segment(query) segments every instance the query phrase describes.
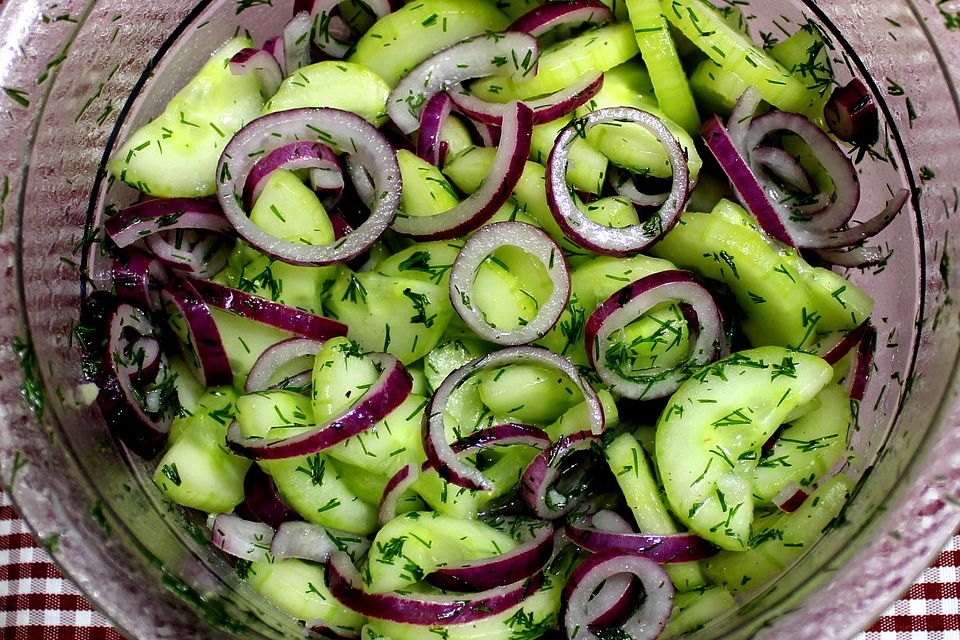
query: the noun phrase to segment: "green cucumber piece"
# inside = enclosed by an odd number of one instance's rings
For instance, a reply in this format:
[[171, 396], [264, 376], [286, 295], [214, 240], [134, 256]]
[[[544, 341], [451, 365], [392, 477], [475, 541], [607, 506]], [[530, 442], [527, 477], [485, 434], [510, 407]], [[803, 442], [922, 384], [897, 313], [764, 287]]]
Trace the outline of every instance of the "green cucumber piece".
[[325, 342], [315, 357], [312, 378], [312, 409], [316, 420], [325, 421], [354, 404], [380, 377], [380, 373], [372, 360], [366, 357], [358, 344], [345, 337], [336, 337]]
[[753, 476], [754, 495], [768, 503], [780, 491], [791, 485], [808, 486], [829, 471], [843, 457], [854, 419], [848, 394], [844, 388], [836, 384], [831, 384], [823, 389], [817, 397], [820, 406], [785, 426], [771, 449], [763, 453]]
[[536, 317], [540, 307], [548, 298], [553, 288], [553, 284], [543, 264], [537, 259], [517, 247], [507, 245], [496, 250], [483, 261], [473, 275], [472, 303], [479, 311], [485, 322], [504, 331], [516, 330]]
[[377, 74], [391, 87], [418, 64], [436, 52], [469, 37], [503, 30], [511, 20], [494, 5], [483, 2], [469, 2], [465, 0], [421, 0], [406, 5], [378, 20], [357, 42], [349, 58], [350, 62], [364, 65]]
[[386, 103], [390, 90], [386, 82], [373, 70], [365, 65], [338, 60], [318, 62], [299, 69], [283, 81], [275, 94], [263, 107], [264, 114], [300, 108], [326, 107], [339, 109], [355, 113], [375, 125], [380, 126], [387, 120]]
[[700, 125], [700, 117], [672, 36], [658, 0], [626, 0], [627, 9], [641, 55], [646, 65], [660, 107], [667, 116], [690, 133], [696, 132]]
[[819, 127], [827, 129], [822, 109], [830, 99], [835, 83], [829, 48], [825, 41], [824, 37], [815, 25], [809, 23], [804, 25], [794, 34], [770, 48], [769, 54], [793, 74], [810, 92], [810, 103], [805, 111]]
[[633, 58], [639, 52], [630, 24], [613, 23], [590, 29], [575, 37], [558, 42], [543, 51], [539, 59], [537, 74], [520, 79], [506, 76], [494, 76], [476, 81], [471, 87], [471, 92], [482, 99], [493, 102], [508, 102], [512, 100], [552, 94], [580, 80], [591, 73], [604, 72]]
[[704, 108], [710, 112], [719, 114], [725, 117], [729, 115], [740, 97], [751, 85], [749, 80], [707, 58], [699, 63], [690, 76], [690, 86], [698, 101]]
[[723, 199], [711, 214], [687, 212], [682, 215], [680, 223], [650, 250], [651, 254], [671, 261], [681, 268], [690, 269], [707, 278], [720, 281], [729, 286], [743, 315], [741, 327], [753, 345], [778, 345], [807, 350], [816, 347], [822, 336], [830, 336], [833, 331], [851, 331], [869, 317], [874, 303], [863, 290], [827, 269], [811, 267], [794, 251], [769, 240], [740, 207]]
[[[589, 410], [585, 402], [581, 402], [568, 410], [555, 422], [544, 429], [554, 442], [562, 437], [584, 431], [590, 423]], [[597, 392], [600, 400], [605, 418], [605, 429], [612, 429], [618, 426], [620, 421], [617, 405], [612, 395], [605, 388]]]
[[[576, 189], [596, 194], [601, 192], [605, 181], [608, 162], [608, 158], [588, 144], [584, 139], [576, 138], [570, 146], [567, 176], [568, 183]], [[548, 123], [534, 126], [531, 141], [530, 160], [545, 166], [561, 129], [571, 122], [572, 116], [567, 116]]]
[[763, 99], [782, 110], [807, 114], [816, 92], [811, 91], [778, 62], [751, 41], [748, 36], [729, 25], [722, 15], [706, 0], [660, 0], [665, 17], [698, 48], [717, 64], [758, 89]]
[[[194, 372], [179, 355], [173, 354], [169, 358], [169, 364], [181, 409], [188, 415], [195, 413], [207, 389], [201, 384]], [[174, 440], [173, 434], [176, 423], [175, 418], [168, 440]]]
[[834, 370], [818, 357], [777, 347], [763, 347], [736, 353], [705, 368], [683, 383], [669, 401], [657, 424], [656, 457], [668, 502], [674, 515], [695, 533], [722, 548], [739, 552], [749, 547], [754, 508], [752, 477], [759, 460], [761, 447], [796, 407], [811, 401], [831, 379]]
[[397, 517], [377, 532], [367, 559], [367, 570], [364, 576], [366, 590], [371, 593], [385, 593], [405, 588], [418, 582], [441, 567], [457, 565], [466, 561], [497, 556], [510, 551], [517, 546], [517, 542], [508, 535], [480, 521], [446, 516], [433, 512], [412, 512]]
[[[421, 427], [423, 412], [427, 404], [427, 397], [411, 394], [383, 420], [377, 422], [367, 430], [330, 448], [326, 452], [330, 457], [371, 473], [382, 474], [386, 480], [392, 477], [400, 468], [409, 463], [420, 464], [426, 459], [422, 446]], [[375, 501], [379, 502], [380, 494]]]
[[158, 197], [201, 197], [214, 194], [216, 190], [216, 168], [221, 154], [226, 144], [240, 128], [260, 115], [263, 104], [260, 84], [255, 74], [234, 75], [227, 64], [230, 58], [243, 48], [252, 46], [250, 39], [237, 37], [225, 42], [199, 71], [167, 104], [163, 112], [156, 118], [129, 135], [108, 163], [108, 170], [119, 180], [147, 194]]
[[424, 359], [424, 368], [431, 391], [435, 391], [447, 376], [456, 369], [479, 357], [486, 355], [491, 352], [491, 345], [481, 340], [474, 338], [454, 338], [442, 342], [434, 349], [429, 352]]
[[258, 592], [275, 605], [295, 618], [302, 620], [320, 620], [345, 634], [354, 633], [364, 624], [365, 618], [340, 604], [329, 591], [326, 586], [324, 565], [293, 559], [275, 559], [271, 562], [254, 562], [246, 571], [246, 581]]
[[753, 590], [779, 574], [814, 544], [839, 516], [854, 488], [854, 482], [844, 474], [838, 474], [816, 489], [795, 512], [770, 516], [756, 526], [750, 549], [745, 552], [723, 551], [704, 562], [706, 574], [717, 584], [725, 587], [734, 593]]
[[402, 149], [397, 152], [402, 181], [401, 207], [398, 216], [403, 217], [431, 216], [451, 209], [460, 202], [452, 186], [438, 168], [420, 158], [408, 150]]
[[454, 116], [446, 118], [441, 126], [440, 136], [441, 142], [447, 142], [447, 153], [446, 158], [452, 157], [473, 146], [473, 142], [470, 132], [462, 120]]
[[440, 241], [434, 242], [416, 243], [400, 251], [395, 252], [376, 267], [377, 272], [385, 276], [409, 278], [436, 285], [446, 289], [449, 277], [449, 272], [463, 245], [460, 241]]
[[480, 398], [491, 411], [510, 420], [535, 424], [550, 423], [555, 421], [581, 399], [582, 395], [568, 379], [555, 371], [534, 365], [514, 364], [505, 367], [483, 371], [479, 376], [479, 390]]
[[221, 425], [229, 425], [235, 414], [234, 404], [238, 396], [233, 387], [214, 387], [208, 389], [204, 388], [191, 408], [181, 405], [187, 412], [174, 418], [168, 435], [168, 443], [172, 444], [199, 423], [212, 420]]
[[737, 605], [732, 594], [727, 590], [721, 587], [709, 587], [709, 588], [682, 593], [676, 595], [672, 614], [660, 637], [667, 640], [698, 630], [713, 620], [735, 609]]
[[639, 216], [634, 206], [626, 197], [612, 196], [598, 199], [582, 206], [583, 210], [591, 220], [612, 228], [623, 228], [641, 223]]
[[291, 333], [248, 319], [230, 312], [211, 307], [211, 312], [216, 324], [234, 376], [234, 387], [243, 388], [248, 374], [262, 352], [277, 342], [292, 337]]

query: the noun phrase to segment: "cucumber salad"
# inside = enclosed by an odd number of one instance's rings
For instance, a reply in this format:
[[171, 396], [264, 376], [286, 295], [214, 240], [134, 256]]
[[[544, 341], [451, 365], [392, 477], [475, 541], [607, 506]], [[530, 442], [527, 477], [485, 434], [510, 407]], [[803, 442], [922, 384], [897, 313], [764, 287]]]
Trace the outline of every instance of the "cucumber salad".
[[559, 633], [571, 640], [671, 638], [695, 631], [736, 606], [734, 596], [760, 588], [799, 558], [839, 517], [854, 487], [849, 439], [868, 378], [875, 339], [872, 297], [837, 271], [879, 263], [884, 258], [874, 239], [904, 207], [909, 193], [891, 190], [885, 210], [864, 211], [853, 154], [879, 137], [878, 107], [860, 80], [835, 80], [828, 38], [812, 22], [757, 45], [735, 4], [718, 10], [704, 0], [570, 0], [298, 0], [282, 32], [262, 43], [237, 35], [223, 44], [153, 120], [129, 134], [107, 165], [124, 205], [103, 211], [101, 252], [110, 262], [111, 283], [86, 295], [80, 334], [98, 405], [119, 443], [155, 464], [153, 482], [170, 501], [207, 517], [209, 540], [234, 563], [237, 577], [316, 635], [371, 640], [527, 640]]

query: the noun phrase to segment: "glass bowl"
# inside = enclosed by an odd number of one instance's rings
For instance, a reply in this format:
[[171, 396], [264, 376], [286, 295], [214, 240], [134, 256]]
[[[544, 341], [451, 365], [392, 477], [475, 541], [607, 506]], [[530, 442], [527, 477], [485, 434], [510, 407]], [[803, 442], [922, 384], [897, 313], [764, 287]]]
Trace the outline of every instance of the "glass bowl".
[[[249, 28], [257, 41], [277, 32], [290, 12], [290, 0], [234, 0], [139, 2], [124, 0], [65, 0], [51, 6], [33, 0], [8, 0], [0, 15], [0, 115], [0, 260], [0, 479], [25, 519], [72, 581], [130, 638], [148, 639], [303, 636], [302, 627], [238, 582], [228, 564], [207, 544], [205, 531], [164, 500], [149, 480], [149, 467], [114, 442], [83, 386], [73, 336], [81, 290], [90, 276], [83, 258], [104, 200], [125, 197], [106, 181], [103, 161], [121, 138], [152, 116], [219, 44], [239, 28]], [[880, 210], [890, 187], [912, 189], [911, 209], [879, 238], [892, 254], [883, 267], [851, 275], [877, 297], [878, 352], [853, 445], [859, 456], [860, 482], [842, 522], [775, 581], [702, 630], [696, 638], [823, 640], [848, 638], [869, 624], [927, 565], [960, 523], [960, 376], [956, 370], [960, 332], [953, 294], [960, 286], [960, 161], [960, 126], [956, 80], [960, 74], [959, 18], [943, 0], [758, 2], [756, 26], [813, 18], [831, 38], [840, 75], [863, 77], [880, 105], [886, 140], [860, 163], [867, 210]]]

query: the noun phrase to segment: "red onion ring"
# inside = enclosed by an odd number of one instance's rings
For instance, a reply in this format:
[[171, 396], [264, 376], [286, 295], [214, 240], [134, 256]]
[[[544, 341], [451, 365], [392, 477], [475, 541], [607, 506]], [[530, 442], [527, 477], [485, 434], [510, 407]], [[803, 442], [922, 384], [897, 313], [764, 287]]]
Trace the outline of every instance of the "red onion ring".
[[146, 236], [145, 242], [152, 253], [162, 262], [174, 271], [200, 278], [210, 278], [220, 272], [226, 265], [232, 250], [233, 242], [225, 242], [223, 236], [218, 234], [199, 234], [191, 230], [177, 231], [164, 231]]
[[[381, 133], [361, 117], [351, 113], [331, 108], [304, 108], [273, 113], [254, 120], [239, 131], [226, 146], [218, 164], [218, 197], [226, 217], [240, 236], [262, 252], [288, 263], [304, 265], [325, 265], [346, 261], [362, 253], [372, 245], [393, 220], [400, 203], [401, 179], [395, 153]], [[255, 163], [255, 157], [295, 141], [318, 139], [337, 152], [346, 152], [349, 158], [355, 158], [370, 171], [377, 196], [369, 216], [363, 224], [348, 236], [325, 245], [309, 245], [287, 241], [269, 234], [249, 219], [241, 204], [241, 188]]]
[[[687, 272], [672, 270], [649, 275], [624, 287], [600, 304], [587, 320], [584, 337], [589, 362], [600, 377], [615, 392], [625, 397], [638, 400], [658, 398], [672, 394], [689, 375], [718, 357], [724, 340], [723, 324], [718, 308], [711, 294]], [[686, 315], [692, 333], [696, 332], [696, 340], [686, 361], [672, 368], [648, 375], [638, 375], [633, 379], [626, 378], [610, 367], [607, 346], [611, 335], [620, 330], [658, 305], [668, 301], [677, 301], [690, 310]]]
[[590, 418], [590, 428], [594, 434], [602, 434], [605, 423], [603, 409], [597, 394], [570, 361], [546, 349], [535, 347], [523, 346], [503, 349], [473, 360], [449, 374], [437, 389], [426, 409], [423, 425], [424, 448], [428, 462], [436, 468], [441, 477], [456, 485], [470, 489], [489, 491], [493, 487], [482, 472], [459, 459], [456, 451], [446, 439], [443, 416], [450, 397], [470, 376], [485, 369], [516, 363], [530, 363], [556, 370], [566, 375], [583, 394]]
[[795, 483], [790, 483], [778, 492], [772, 499], [772, 503], [779, 509], [784, 512], [789, 513], [796, 511], [803, 503], [809, 495], [805, 490]]
[[388, 481], [384, 489], [378, 508], [378, 521], [381, 527], [397, 517], [397, 508], [404, 493], [419, 479], [420, 473], [419, 465], [408, 463], [399, 469]]
[[145, 307], [151, 311], [158, 311], [160, 307], [160, 292], [170, 279], [170, 275], [162, 262], [156, 258], [140, 251], [131, 250], [121, 254], [112, 264], [112, 284], [114, 293], [118, 298], [132, 302], [139, 306]]
[[635, 205], [645, 208], [659, 208], [666, 202], [669, 197], [670, 193], [647, 194], [640, 191], [629, 174], [625, 175], [618, 168], [611, 166], [608, 170], [608, 175], [615, 191], [620, 195], [628, 199]]
[[274, 529], [267, 524], [245, 520], [237, 516], [230, 514], [221, 513], [216, 515], [213, 521], [211, 540], [212, 544], [223, 552], [235, 557], [254, 562], [268, 562], [273, 561], [270, 554], [271, 542], [274, 536]]
[[181, 278], [173, 281], [161, 293], [161, 299], [166, 303], [173, 304], [185, 320], [188, 337], [188, 343], [193, 349], [200, 368], [199, 375], [200, 380], [205, 387], [230, 385], [233, 381], [233, 373], [218, 328], [211, 312], [192, 282]]
[[291, 75], [301, 68], [309, 65], [311, 61], [310, 48], [310, 38], [312, 23], [309, 13], [304, 10], [296, 13], [283, 29], [283, 36], [284, 67], [287, 74]]
[[506, 30], [525, 33], [538, 38], [560, 26], [574, 26], [584, 24], [598, 25], [613, 21], [615, 16], [607, 6], [593, 0], [576, 0], [572, 2], [549, 2], [534, 8], [517, 18]]
[[469, 623], [495, 615], [519, 604], [538, 589], [543, 582], [543, 575], [538, 573], [527, 579], [508, 585], [472, 594], [430, 595], [411, 594], [403, 595], [397, 593], [373, 594], [364, 592], [362, 578], [345, 553], [335, 553], [330, 556], [327, 565], [327, 587], [336, 599], [350, 609], [368, 617], [421, 626], [453, 625]]
[[272, 477], [262, 470], [259, 465], [252, 464], [244, 477], [244, 502], [235, 509], [236, 513], [243, 518], [262, 522], [274, 528], [289, 520], [299, 520], [300, 516], [281, 496]]
[[877, 337], [877, 333], [872, 324], [867, 323], [857, 350], [852, 370], [852, 380], [849, 395], [852, 400], [863, 401], [872, 366]]
[[836, 88], [824, 108], [824, 116], [830, 131], [841, 140], [852, 143], [869, 144], [879, 137], [879, 121], [877, 106], [865, 85], [855, 77], [848, 84]]
[[254, 295], [209, 281], [190, 279], [188, 280], [207, 304], [252, 320], [304, 337], [322, 341], [334, 337], [347, 335], [347, 327], [342, 323]]
[[636, 640], [652, 640], [659, 636], [671, 614], [674, 589], [669, 577], [660, 566], [649, 560], [637, 556], [600, 554], [588, 557], [574, 570], [564, 590], [564, 606], [563, 619], [567, 637], [571, 640], [599, 640], [601, 636], [590, 630], [589, 604], [594, 594], [603, 582], [619, 574], [627, 573], [637, 577], [645, 592], [643, 602], [620, 628], [624, 636]]
[[[550, 122], [571, 113], [595, 96], [601, 89], [604, 77], [602, 73], [593, 73], [586, 76], [577, 82], [561, 90], [546, 96], [523, 101], [533, 112], [533, 124], [537, 125]], [[504, 115], [510, 107], [506, 104], [487, 102], [474, 96], [461, 84], [448, 90], [448, 95], [456, 106], [457, 110], [475, 121], [490, 125], [500, 126]]]
[[727, 122], [727, 131], [734, 148], [742, 155], [746, 155], [746, 137], [753, 119], [762, 101], [761, 94], [756, 87], [750, 86], [743, 92], [732, 110]]
[[311, 169], [311, 180], [315, 190], [334, 191], [338, 197], [344, 186], [341, 166], [334, 152], [324, 144], [313, 141], [296, 141], [275, 149], [259, 159], [250, 171], [246, 179], [243, 190], [245, 207], [251, 209], [265, 187], [267, 177], [279, 169], [294, 170]]
[[581, 548], [592, 553], [623, 554], [640, 556], [661, 564], [699, 561], [717, 553], [718, 549], [693, 533], [665, 534], [647, 534], [630, 531], [626, 532], [605, 531], [594, 524], [596, 515], [591, 518], [582, 518], [566, 525], [564, 532], [568, 539]]
[[446, 239], [463, 235], [479, 227], [491, 217], [507, 202], [522, 174], [530, 149], [532, 130], [532, 111], [521, 102], [514, 102], [503, 121], [499, 147], [488, 175], [496, 177], [484, 181], [476, 191], [451, 209], [435, 215], [398, 217], [393, 221], [392, 229], [399, 234], [423, 239]]
[[273, 54], [265, 49], [245, 48], [235, 54], [229, 61], [229, 66], [232, 74], [238, 76], [254, 73], [261, 84], [266, 95], [271, 95], [275, 94], [283, 79], [284, 75], [281, 65]]
[[[806, 172], [798, 160], [788, 152], [780, 148], [764, 146], [759, 146], [751, 150], [750, 155], [751, 165], [755, 168], [762, 168], [784, 183], [797, 190], [811, 194], [815, 190]], [[819, 203], [813, 206], [822, 207]]]
[[235, 423], [228, 429], [226, 438], [229, 448], [240, 455], [257, 460], [278, 459], [309, 455], [333, 446], [368, 429], [387, 415], [403, 402], [412, 389], [412, 379], [400, 362], [391, 355], [382, 353], [367, 354], [381, 372], [380, 377], [354, 404], [314, 428], [294, 436], [271, 438], [241, 437], [239, 424]]
[[[598, 437], [589, 431], [582, 431], [561, 438], [548, 449], [539, 453], [524, 471], [520, 481], [519, 490], [521, 498], [528, 507], [539, 517], [545, 520], [555, 520], [566, 515], [579, 505], [580, 499], [561, 494], [552, 488], [561, 475], [561, 466], [564, 460], [573, 453], [593, 450], [599, 445]], [[580, 472], [576, 482], [570, 483], [582, 486], [584, 472]], [[560, 495], [559, 505], [553, 495]]]
[[215, 203], [207, 199], [173, 198], [163, 198], [143, 201], [124, 209], [104, 222], [105, 231], [119, 248], [124, 248], [149, 235], [169, 230], [184, 230], [188, 229], [205, 230], [221, 233], [231, 233], [230, 223]]
[[441, 166], [447, 153], [446, 143], [440, 139], [443, 124], [449, 117], [453, 103], [449, 95], [445, 93], [437, 93], [429, 99], [420, 115], [416, 152], [418, 157], [435, 166]]
[[846, 229], [833, 231], [828, 233], [816, 233], [809, 231], [805, 231], [796, 244], [802, 248], [825, 249], [838, 249], [858, 244], [880, 233], [895, 219], [910, 199], [910, 191], [904, 188], [894, 193], [884, 209], [876, 216], [865, 222]]
[[831, 265], [847, 268], [864, 268], [877, 265], [883, 262], [889, 254], [878, 247], [855, 247], [848, 250], [835, 250], [821, 249], [814, 252], [824, 262]]
[[841, 339], [822, 356], [825, 361], [832, 365], [838, 362], [849, 353], [852, 348], [861, 342], [868, 323], [863, 323], [854, 329], [844, 334]]
[[540, 51], [535, 38], [524, 33], [507, 32], [486, 34], [469, 38], [444, 49], [423, 61], [404, 76], [390, 94], [387, 101], [387, 113], [396, 126], [404, 133], [409, 134], [416, 130], [419, 125], [421, 111], [432, 96], [467, 80], [498, 74], [507, 69], [514, 75], [522, 77], [534, 71]]
[[[483, 339], [502, 345], [516, 345], [530, 343], [545, 336], [556, 323], [566, 307], [570, 294], [570, 277], [565, 257], [559, 247], [544, 231], [528, 223], [505, 221], [484, 226], [468, 239], [451, 268], [449, 283], [449, 296], [455, 310], [468, 327]], [[502, 330], [487, 322], [482, 311], [474, 302], [474, 279], [485, 260], [499, 249], [507, 246], [516, 247], [535, 258], [541, 263], [552, 283], [552, 289], [548, 298], [538, 305], [536, 316], [523, 325], [511, 330]]]
[[351, 560], [356, 561], [363, 557], [371, 545], [370, 541], [361, 536], [303, 521], [289, 521], [280, 525], [273, 537], [268, 551], [274, 558], [296, 558], [321, 563], [325, 563], [332, 554], [339, 552], [347, 554]]
[[297, 358], [315, 356], [322, 347], [323, 342], [318, 340], [294, 337], [277, 343], [264, 350], [251, 368], [245, 384], [245, 392], [251, 393], [268, 389], [272, 378], [280, 368]]
[[[659, 118], [641, 110], [628, 107], [613, 107], [596, 110], [571, 122], [561, 131], [550, 154], [546, 169], [546, 184], [547, 200], [553, 215], [565, 235], [581, 247], [603, 254], [620, 255], [640, 251], [652, 245], [676, 224], [686, 199], [689, 183], [689, 174], [685, 154], [676, 138]], [[608, 122], [636, 123], [655, 135], [665, 149], [673, 170], [673, 181], [667, 200], [646, 222], [622, 228], [611, 228], [593, 221], [576, 205], [566, 181], [569, 148], [574, 141], [595, 126]]]
[[447, 591], [481, 591], [496, 588], [530, 578], [542, 569], [550, 559], [554, 550], [554, 530], [552, 525], [544, 522], [535, 530], [533, 538], [502, 555], [468, 562], [456, 567], [445, 567], [437, 570], [429, 576], [429, 582]]
[[281, 77], [286, 77], [285, 66], [285, 62], [283, 52], [283, 40], [281, 36], [276, 36], [265, 41], [262, 47], [262, 49], [274, 57], [281, 69]]

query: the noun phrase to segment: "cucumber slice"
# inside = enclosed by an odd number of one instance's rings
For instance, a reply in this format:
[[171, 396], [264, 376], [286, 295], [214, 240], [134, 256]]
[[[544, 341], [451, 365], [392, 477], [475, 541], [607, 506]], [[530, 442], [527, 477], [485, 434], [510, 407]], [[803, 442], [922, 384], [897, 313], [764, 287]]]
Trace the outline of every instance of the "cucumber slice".
[[556, 420], [576, 403], [581, 395], [567, 378], [552, 371], [535, 365], [515, 364], [501, 368], [485, 371], [479, 375], [479, 394], [485, 405], [497, 415], [517, 421], [535, 424], [550, 423]]
[[328, 419], [351, 406], [376, 382], [380, 375], [373, 361], [363, 355], [359, 345], [345, 337], [339, 337], [327, 340], [315, 357], [312, 378], [312, 408], [316, 420], [323, 421]]
[[378, 20], [357, 42], [349, 61], [366, 66], [377, 74], [391, 87], [395, 86], [401, 78], [418, 64], [436, 52], [469, 37], [503, 30], [511, 20], [493, 4], [463, 0], [421, 0], [406, 5]]
[[461, 119], [455, 116], [451, 116], [444, 121], [441, 127], [440, 138], [442, 142], [446, 142], [448, 146], [446, 158], [450, 158], [473, 146], [473, 142], [470, 132]]
[[401, 277], [433, 284], [446, 290], [449, 279], [449, 272], [463, 245], [460, 241], [440, 241], [437, 242], [416, 243], [407, 248], [393, 254], [378, 265], [376, 271], [382, 275], [390, 277]]
[[211, 307], [211, 312], [216, 324], [234, 376], [234, 386], [242, 389], [250, 370], [262, 352], [272, 345], [282, 340], [292, 337], [291, 333], [280, 330], [226, 311]]
[[670, 619], [660, 637], [664, 640], [668, 640], [698, 630], [713, 620], [735, 609], [737, 605], [732, 594], [727, 590], [721, 587], [710, 587], [705, 589], [677, 594], [674, 601], [674, 608]]
[[757, 525], [751, 544], [752, 548], [745, 552], [723, 551], [704, 562], [706, 572], [714, 582], [736, 593], [755, 589], [780, 573], [802, 555], [823, 533], [839, 515], [846, 504], [854, 488], [854, 482], [844, 474], [838, 474], [827, 481], [809, 496], [799, 508], [792, 513], [772, 515]]
[[[192, 408], [183, 407], [189, 412], [174, 418], [168, 435], [168, 443], [172, 444], [178, 440], [186, 433], [192, 430], [198, 424], [212, 419], [219, 424], [229, 424], [235, 413], [234, 405], [238, 396], [232, 387], [216, 387], [208, 389], [204, 387]], [[183, 374], [178, 372], [178, 376]], [[206, 430], [205, 425], [202, 429]]]
[[427, 354], [424, 360], [424, 368], [431, 390], [435, 391], [447, 376], [456, 369], [479, 357], [486, 355], [491, 351], [492, 346], [481, 340], [474, 338], [454, 338], [441, 343]]
[[375, 125], [380, 126], [387, 120], [386, 103], [390, 89], [385, 81], [366, 65], [337, 61], [323, 61], [300, 68], [282, 82], [276, 93], [263, 107], [263, 114], [306, 107], [329, 107], [349, 111], [358, 115]]
[[230, 58], [243, 48], [253, 46], [249, 39], [237, 37], [226, 42], [199, 71], [196, 76], [167, 103], [163, 113], [130, 135], [108, 163], [108, 170], [119, 180], [147, 194], [158, 197], [201, 197], [215, 194], [216, 189], [216, 166], [226, 144], [241, 127], [259, 116], [263, 106], [260, 84], [255, 74], [234, 75], [227, 64]]
[[690, 78], [690, 85], [698, 101], [708, 112], [720, 114], [725, 117], [729, 115], [739, 98], [750, 85], [750, 81], [733, 72], [709, 59], [705, 59], [698, 64]]
[[705, 0], [660, 0], [664, 14], [671, 24], [685, 35], [692, 43], [717, 64], [756, 87], [767, 102], [785, 111], [808, 114], [817, 93], [811, 91], [778, 62], [752, 42], [746, 35], [730, 26], [711, 4]]
[[253, 563], [247, 571], [247, 582], [268, 600], [287, 613], [300, 620], [320, 620], [345, 634], [355, 633], [365, 622], [365, 618], [343, 606], [335, 599], [326, 587], [324, 565], [307, 562], [295, 559], [278, 559], [271, 562], [263, 562]]
[[820, 358], [778, 347], [764, 347], [737, 353], [707, 367], [686, 381], [671, 398], [657, 424], [656, 455], [661, 478], [672, 512], [692, 531], [723, 549], [741, 551], [749, 547], [754, 507], [752, 476], [760, 456], [760, 448], [796, 407], [811, 401], [833, 376], [833, 368]]
[[371, 593], [384, 593], [405, 588], [418, 582], [431, 573], [444, 566], [452, 566], [471, 560], [501, 555], [515, 548], [518, 543], [508, 535], [480, 521], [444, 516], [434, 512], [411, 512], [388, 522], [375, 536], [367, 561], [367, 571], [364, 578], [366, 590]]
[[830, 99], [835, 83], [829, 48], [824, 37], [815, 25], [811, 23], [802, 26], [795, 34], [773, 46], [769, 51], [770, 55], [792, 73], [810, 92], [810, 103], [805, 111], [818, 126], [827, 130], [823, 112], [823, 108]]
[[474, 274], [472, 300], [487, 323], [504, 331], [512, 331], [526, 324], [536, 316], [540, 307], [550, 295], [553, 285], [542, 263], [517, 247], [506, 246], [498, 249], [484, 260]]
[[474, 82], [471, 86], [471, 92], [482, 99], [493, 102], [506, 102], [554, 93], [574, 83], [589, 74], [606, 71], [631, 59], [639, 52], [630, 24], [614, 23], [590, 29], [573, 38], [561, 41], [544, 50], [539, 58], [537, 74], [521, 79], [504, 76], [494, 76]]
[[460, 202], [452, 186], [437, 168], [409, 151], [402, 149], [396, 153], [401, 173], [402, 183], [401, 206], [398, 217], [435, 215], [451, 209]]
[[[584, 426], [590, 422], [588, 407], [584, 401], [571, 408], [556, 421], [545, 429], [553, 442], [564, 436], [570, 435], [584, 430]], [[598, 394], [604, 413], [607, 429], [612, 429], [619, 425], [619, 412], [613, 396], [606, 389], [601, 389]]]
[[700, 118], [672, 36], [658, 0], [626, 0], [627, 9], [641, 55], [646, 65], [660, 107], [666, 115], [690, 133], [696, 132], [700, 125]]
[[[575, 188], [590, 193], [599, 194], [602, 190], [605, 181], [608, 159], [582, 139], [577, 138], [570, 146], [567, 179], [568, 183]], [[569, 123], [572, 117], [568, 116], [540, 125], [534, 126], [531, 141], [530, 161], [544, 165], [547, 161], [561, 129]]]

